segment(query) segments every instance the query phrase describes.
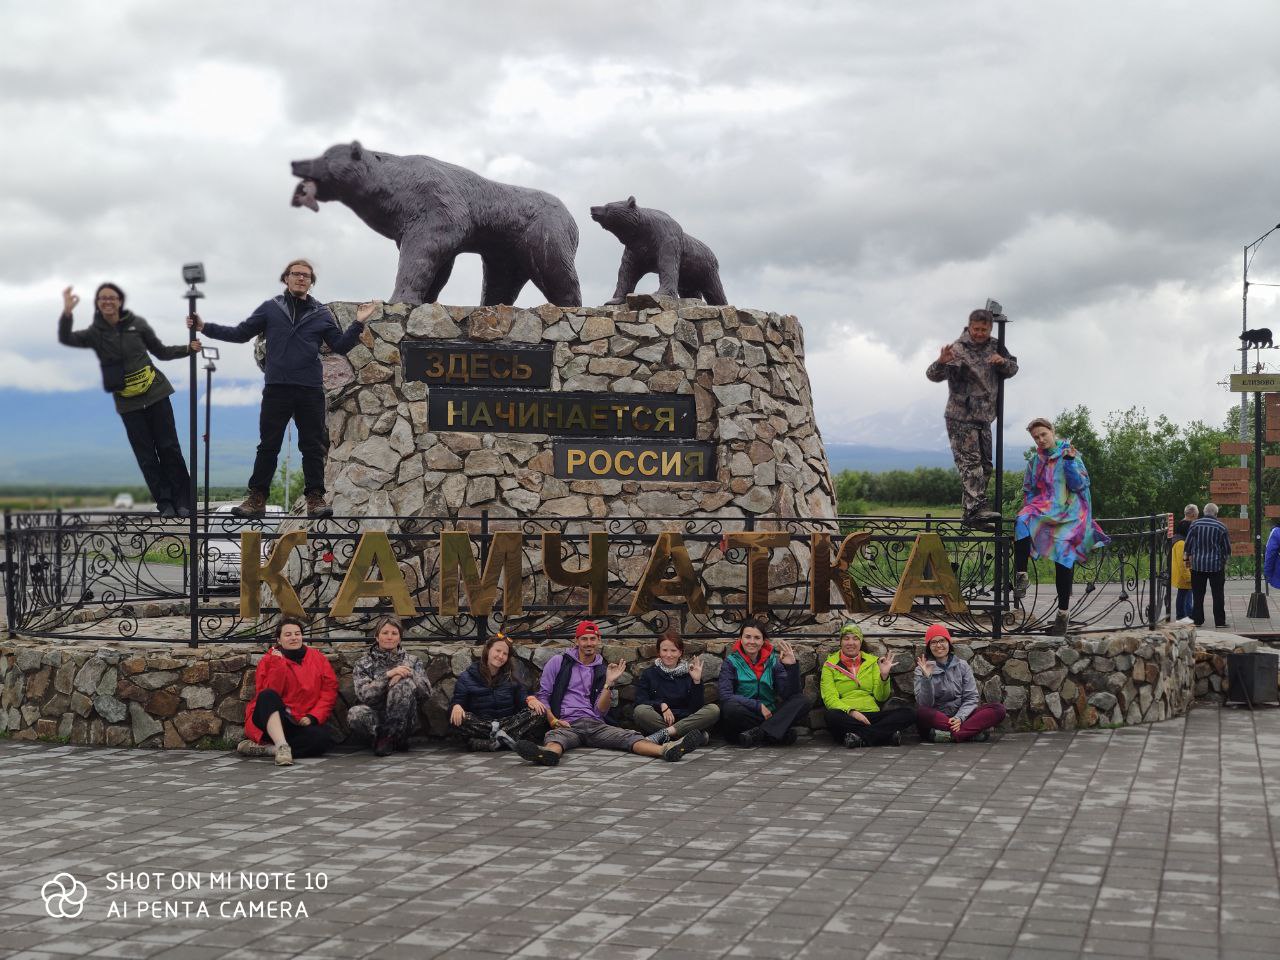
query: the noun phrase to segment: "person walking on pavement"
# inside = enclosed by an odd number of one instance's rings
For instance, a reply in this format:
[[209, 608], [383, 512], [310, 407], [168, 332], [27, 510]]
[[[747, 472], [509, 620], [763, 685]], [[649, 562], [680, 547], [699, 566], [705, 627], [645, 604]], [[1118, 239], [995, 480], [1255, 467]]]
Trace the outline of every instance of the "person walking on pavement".
[[1227, 627], [1225, 607], [1225, 568], [1231, 552], [1229, 532], [1226, 527], [1218, 518], [1219, 506], [1211, 502], [1205, 504], [1202, 516], [1190, 525], [1185, 538], [1184, 553], [1191, 570], [1193, 599], [1192, 618], [1197, 628], [1204, 624], [1204, 599], [1206, 587], [1211, 590], [1215, 628]]
[[962, 501], [964, 523], [986, 523], [1000, 518], [999, 511], [991, 508], [986, 493], [988, 481], [994, 471], [991, 423], [996, 419], [997, 388], [1000, 380], [1014, 377], [1019, 369], [1016, 359], [990, 336], [995, 318], [990, 310], [978, 309], [970, 314], [967, 326], [958, 339], [942, 347], [939, 357], [926, 369], [926, 377], [933, 382], [947, 381], [949, 394], [944, 414], [947, 433], [963, 489]]
[[310, 262], [299, 258], [288, 263], [280, 278], [286, 287], [285, 292], [262, 303], [246, 320], [234, 326], [206, 323], [197, 316], [188, 318], [188, 327], [213, 339], [243, 343], [262, 333], [265, 337], [265, 381], [260, 417], [260, 439], [245, 501], [231, 510], [236, 517], [257, 518], [264, 516], [267, 499], [287, 425], [291, 419], [296, 424], [303, 463], [307, 516], [315, 518], [333, 515], [325, 497], [324, 469], [328, 446], [325, 397], [319, 353], [322, 344], [344, 355], [358, 344], [365, 323], [381, 305], [381, 300], [360, 305], [353, 324], [342, 332], [329, 308], [309, 293], [317, 278]]

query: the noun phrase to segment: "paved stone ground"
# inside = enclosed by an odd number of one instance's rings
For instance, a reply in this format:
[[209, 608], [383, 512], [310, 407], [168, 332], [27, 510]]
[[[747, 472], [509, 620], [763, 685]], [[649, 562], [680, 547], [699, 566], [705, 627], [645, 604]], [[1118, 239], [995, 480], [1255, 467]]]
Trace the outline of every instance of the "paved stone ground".
[[[1280, 816], [1280, 711], [1249, 713], [1201, 706], [1186, 720], [1112, 731], [1009, 736], [991, 745], [917, 746], [850, 752], [816, 742], [787, 749], [708, 748], [675, 765], [598, 751], [577, 751], [555, 769], [531, 768], [510, 755], [468, 755], [433, 746], [377, 762], [367, 754], [337, 755], [282, 768], [225, 754], [112, 750], [0, 741], [0, 953], [27, 958], [467, 957], [643, 958], [790, 957], [876, 958], [1275, 957], [1280, 949], [1280, 893], [1275, 826]], [[328, 889], [278, 893], [209, 891], [209, 871], [327, 873]], [[40, 885], [67, 870], [90, 887], [80, 919], [49, 918]], [[309, 917], [291, 920], [219, 918], [220, 901], [283, 898], [305, 905]], [[211, 918], [138, 919], [133, 904], [160, 899], [205, 902]], [[162, 871], [161, 893], [110, 892], [108, 873]], [[205, 885], [199, 892], [173, 892], [171, 871], [199, 872]], [[129, 904], [128, 919], [106, 919], [112, 900]]]

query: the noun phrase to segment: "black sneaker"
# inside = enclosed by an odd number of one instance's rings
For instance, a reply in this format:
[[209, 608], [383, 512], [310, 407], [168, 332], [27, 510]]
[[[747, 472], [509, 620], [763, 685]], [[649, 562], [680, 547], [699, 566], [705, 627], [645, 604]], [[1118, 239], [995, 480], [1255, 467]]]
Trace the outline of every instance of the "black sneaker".
[[175, 511], [178, 517], [184, 519], [189, 519], [191, 516], [191, 511], [189, 506], [185, 503], [178, 503], [175, 507]]
[[495, 752], [500, 748], [496, 741], [486, 738], [469, 738], [466, 745], [469, 752]]
[[398, 752], [410, 752], [411, 749], [408, 736], [394, 738], [394, 750]]
[[900, 747], [902, 743], [901, 731], [894, 731], [890, 739], [890, 744], [896, 747]]
[[709, 738], [705, 732], [700, 730], [695, 730], [679, 740], [668, 745], [661, 755], [664, 760], [675, 762], [707, 743]]
[[970, 742], [977, 742], [984, 743], [992, 741], [990, 730], [984, 730], [970, 738]]
[[394, 746], [392, 737], [379, 737], [374, 741], [373, 752], [376, 757], [384, 757], [389, 755], [393, 752]]
[[764, 738], [764, 732], [758, 727], [743, 732], [738, 735], [737, 740], [738, 744], [745, 748], [753, 748], [758, 746]]
[[560, 758], [559, 754], [527, 740], [516, 741], [516, 752], [525, 760], [545, 766], [556, 766]]
[[172, 503], [165, 501], [161, 501], [157, 506], [158, 514], [161, 519], [172, 519], [177, 517], [177, 513]]
[[849, 732], [844, 737], [844, 746], [848, 749], [857, 749], [865, 746], [865, 741], [857, 733]]
[[788, 729], [778, 741], [778, 744], [784, 746], [790, 746], [795, 744], [798, 739], [798, 733], [793, 729]]

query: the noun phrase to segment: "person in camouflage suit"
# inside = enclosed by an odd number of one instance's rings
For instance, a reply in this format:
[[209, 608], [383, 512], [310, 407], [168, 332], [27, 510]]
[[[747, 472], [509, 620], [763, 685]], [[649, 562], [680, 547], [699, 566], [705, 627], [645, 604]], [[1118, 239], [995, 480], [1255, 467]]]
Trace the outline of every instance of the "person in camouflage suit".
[[397, 618], [388, 616], [378, 620], [375, 640], [368, 653], [357, 662], [353, 670], [353, 684], [358, 703], [350, 708], [347, 717], [352, 732], [370, 738], [375, 756], [387, 756], [393, 749], [408, 750], [408, 738], [418, 724], [419, 712], [432, 692], [423, 661], [401, 648], [402, 626]]
[[944, 417], [955, 464], [962, 483], [964, 518], [967, 523], [992, 521], [1000, 517], [999, 511], [991, 509], [986, 494], [988, 480], [993, 472], [991, 423], [995, 420], [997, 392], [999, 381], [1017, 375], [1017, 360], [991, 336], [995, 316], [987, 309], [977, 309], [970, 314], [967, 327], [957, 340], [943, 347], [938, 358], [926, 369], [926, 376], [933, 382], [948, 382], [949, 395]]

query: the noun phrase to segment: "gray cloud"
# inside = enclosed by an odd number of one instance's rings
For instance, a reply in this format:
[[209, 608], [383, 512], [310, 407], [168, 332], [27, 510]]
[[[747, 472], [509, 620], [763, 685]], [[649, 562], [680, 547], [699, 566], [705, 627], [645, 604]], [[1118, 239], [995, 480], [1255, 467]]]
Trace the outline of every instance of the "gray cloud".
[[[1280, 70], [1271, 51], [1280, 16], [1273, 4], [1078, 4], [660, 3], [625, 9], [582, 2], [488, 5], [323, 2], [296, 10], [239, 2], [188, 8], [155, 2], [7, 6], [8, 49], [0, 70], [0, 120], [13, 142], [0, 179], [0, 286], [8, 296], [0, 333], [28, 368], [5, 362], [0, 384], [29, 386], [33, 369], [59, 369], [50, 386], [92, 385], [93, 365], [52, 342], [59, 288], [114, 277], [168, 340], [181, 337], [180, 262], [203, 258], [210, 270], [205, 316], [236, 321], [272, 292], [281, 262], [300, 252], [316, 258], [325, 298], [362, 299], [390, 294], [396, 249], [333, 203], [317, 214], [289, 207], [289, 161], [356, 137], [377, 150], [429, 154], [559, 194], [579, 219], [583, 296], [596, 303], [610, 294], [622, 247], [588, 219], [589, 205], [630, 195], [668, 211], [717, 251], [734, 302], [798, 314], [805, 326], [820, 421], [829, 439], [938, 444], [927, 426], [943, 402], [921, 369], [986, 295], [1006, 303], [1024, 372], [1010, 393], [1011, 418], [1086, 402], [1102, 412], [1135, 404], [1182, 419], [1218, 419], [1230, 400], [1215, 384], [1236, 359], [1240, 247], [1280, 219], [1280, 171], [1274, 161]], [[479, 262], [463, 257], [442, 298], [471, 303], [479, 293]], [[230, 381], [256, 380], [248, 349], [229, 346], [222, 367]], [[1280, 281], [1280, 237], [1260, 248], [1254, 276]], [[1280, 327], [1275, 297], [1258, 287], [1250, 304], [1258, 323]]]

